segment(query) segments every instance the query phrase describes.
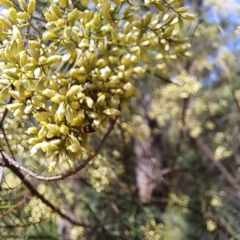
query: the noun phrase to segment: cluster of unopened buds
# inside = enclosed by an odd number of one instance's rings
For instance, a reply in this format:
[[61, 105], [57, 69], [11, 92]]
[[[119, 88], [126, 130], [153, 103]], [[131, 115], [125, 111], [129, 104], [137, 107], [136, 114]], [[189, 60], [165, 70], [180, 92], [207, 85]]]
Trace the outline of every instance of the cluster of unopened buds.
[[[70, 0], [62, 0], [55, 3], [51, 2], [44, 15], [47, 22], [43, 33], [32, 23], [32, 17], [36, 8], [36, 1], [32, 0], [28, 3], [24, 0], [18, 0], [18, 6], [9, 0], [0, 0], [0, 3], [7, 7], [4, 17], [0, 17], [0, 36], [4, 38], [0, 52], [0, 100], [9, 102], [5, 107], [13, 113], [16, 118], [24, 114], [32, 116], [35, 126], [25, 130], [30, 136], [28, 143], [33, 145], [31, 149], [31, 154], [35, 154], [40, 150], [45, 153], [51, 160], [49, 171], [53, 170], [59, 158], [66, 159], [73, 167], [75, 159], [80, 159], [83, 153], [91, 152], [92, 148], [88, 143], [89, 133], [96, 132], [100, 129], [105, 129], [109, 118], [115, 118], [126, 104], [130, 97], [138, 95], [134, 86], [137, 78], [142, 77], [153, 63], [157, 72], [160, 68], [162, 74], [166, 74], [166, 61], [175, 57], [179, 54], [187, 54], [189, 46], [183, 41], [178, 39], [178, 22], [192, 17], [186, 13], [187, 8], [179, 7], [177, 1], [171, 1], [171, 3], [149, 2], [144, 5], [138, 3], [132, 4], [128, 1], [94, 1], [88, 4], [81, 9], [74, 8]], [[30, 33], [29, 28], [34, 34]]]

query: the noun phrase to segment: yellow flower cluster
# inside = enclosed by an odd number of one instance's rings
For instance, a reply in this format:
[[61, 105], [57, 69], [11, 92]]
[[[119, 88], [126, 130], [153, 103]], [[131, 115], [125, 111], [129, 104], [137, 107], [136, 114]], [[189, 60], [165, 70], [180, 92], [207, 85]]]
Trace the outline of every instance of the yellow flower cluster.
[[7, 173], [5, 170], [5, 175], [4, 180], [2, 184], [2, 188], [5, 189], [13, 189], [19, 187], [21, 184], [21, 180], [17, 177], [11, 172], [7, 171]]
[[233, 153], [232, 151], [228, 149], [223, 146], [218, 146], [215, 151], [214, 154], [215, 161], [216, 160], [221, 160], [231, 156]]
[[[9, 110], [18, 118], [23, 115], [32, 115], [37, 126], [29, 128], [26, 133], [33, 136], [27, 142], [32, 145], [31, 154], [36, 154], [40, 149], [50, 159], [49, 172], [54, 171], [59, 159], [69, 162], [72, 167], [76, 159], [81, 159], [82, 155], [91, 152], [91, 147], [87, 144], [90, 133], [97, 131], [101, 128], [105, 129], [109, 118], [113, 118], [120, 114], [120, 110], [131, 96], [136, 96], [133, 77], [135, 79], [144, 74], [151, 66], [151, 62], [157, 67], [154, 71], [166, 72], [166, 66], [167, 60], [182, 55], [188, 56], [189, 45], [184, 40], [180, 39], [179, 27], [182, 23], [183, 19], [192, 20], [193, 16], [187, 14], [187, 8], [181, 8], [181, 1], [175, 0], [170, 2], [152, 1], [143, 5], [139, 3], [131, 4], [127, 1], [113, 0], [99, 1], [95, 0], [90, 4], [86, 0], [80, 9], [74, 8], [70, 0], [63, 0], [51, 3], [48, 9], [43, 13], [47, 22], [43, 33], [32, 23], [31, 19], [36, 7], [36, 0], [27, 1], [23, 0], [18, 0], [20, 10], [11, 0], [0, 0], [0, 3], [7, 7], [4, 17], [0, 17], [0, 37], [2, 41], [0, 52], [0, 100], [5, 101], [11, 98], [13, 101], [5, 106]], [[33, 30], [34, 34], [29, 33], [29, 29]]]
[[[63, 207], [63, 200], [71, 205], [74, 201], [74, 194], [71, 190], [66, 183], [58, 183], [58, 187], [55, 186], [55, 191], [51, 185], [42, 183], [37, 186], [37, 190], [40, 194], [44, 195], [46, 199], [60, 209]], [[30, 214], [29, 221], [33, 223], [37, 223], [43, 220], [49, 219], [54, 214], [50, 208], [46, 205], [39, 199], [35, 197], [32, 197], [30, 201], [26, 206], [24, 209], [25, 213], [26, 213]], [[61, 195], [61, 198], [58, 197]]]
[[147, 221], [146, 225], [140, 227], [141, 231], [143, 231], [144, 235], [144, 240], [160, 240], [164, 239], [164, 225], [162, 224], [158, 224], [154, 221], [156, 220], [152, 220], [148, 222]]
[[[179, 98], [186, 98], [190, 95], [194, 94], [200, 89], [200, 84], [194, 76], [189, 76], [184, 70], [178, 75], [178, 80], [176, 85], [170, 84], [165, 87], [155, 89], [154, 94], [154, 99], [153, 103], [152, 108], [149, 112], [149, 118], [156, 118], [160, 126], [165, 125], [168, 121], [172, 121], [173, 119], [177, 119], [181, 118], [182, 110], [179, 105]], [[196, 131], [195, 124], [196, 120], [192, 126], [192, 128], [195, 136], [197, 134], [201, 131], [199, 127]]]
[[73, 240], [77, 240], [82, 238], [80, 237], [83, 237], [85, 231], [84, 227], [78, 226], [74, 226], [70, 231], [70, 239]]
[[181, 194], [177, 195], [174, 193], [170, 193], [169, 196], [168, 205], [170, 206], [174, 206], [181, 209], [184, 212], [188, 211], [187, 210], [188, 205], [189, 201], [189, 197], [187, 195]]
[[[110, 183], [112, 181], [120, 174], [124, 171], [122, 165], [115, 166], [115, 167], [110, 165], [110, 164], [104, 156], [99, 154], [100, 155], [97, 155], [94, 161], [89, 164], [88, 172], [89, 176], [89, 179], [91, 183], [98, 193], [99, 192], [100, 192], [106, 188]], [[113, 153], [113, 157], [117, 158], [120, 156], [118, 152], [114, 151]]]
[[216, 222], [212, 221], [214, 220], [208, 219], [206, 221], [206, 225], [209, 232], [212, 232], [216, 230], [217, 226]]
[[25, 213], [30, 214], [29, 219], [28, 217], [29, 222], [33, 223], [34, 224], [38, 223], [43, 220], [49, 219], [53, 214], [51, 209], [43, 203], [42, 202], [41, 200], [35, 197], [32, 197], [32, 198], [25, 208], [24, 209]]

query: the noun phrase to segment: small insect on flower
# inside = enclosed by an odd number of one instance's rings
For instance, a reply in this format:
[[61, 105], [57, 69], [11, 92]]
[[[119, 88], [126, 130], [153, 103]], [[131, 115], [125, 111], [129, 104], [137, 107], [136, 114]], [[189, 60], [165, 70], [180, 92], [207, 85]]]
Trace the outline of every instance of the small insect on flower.
[[80, 129], [81, 132], [84, 133], [91, 133], [96, 131], [96, 126], [92, 123], [90, 124], [89, 124]]
[[34, 109], [33, 112], [34, 113], [43, 112], [47, 112], [47, 110], [41, 107], [38, 107]]
[[41, 107], [38, 107], [34, 109], [32, 113], [33, 114], [35, 119], [39, 122], [49, 122], [49, 112], [45, 109]]

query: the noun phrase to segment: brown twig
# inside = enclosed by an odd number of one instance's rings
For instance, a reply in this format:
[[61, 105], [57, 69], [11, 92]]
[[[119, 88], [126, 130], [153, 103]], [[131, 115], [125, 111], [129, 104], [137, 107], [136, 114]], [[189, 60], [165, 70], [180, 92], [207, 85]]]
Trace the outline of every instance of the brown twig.
[[181, 168], [177, 165], [175, 165], [175, 166], [162, 169], [161, 172], [162, 175], [166, 175], [174, 171], [177, 171]]
[[[3, 123], [8, 113], [8, 109], [6, 107], [1, 118], [0, 123], [0, 127], [2, 130], [3, 126]], [[11, 96], [10, 98], [7, 104], [8, 104], [12, 103], [13, 99]]]
[[13, 205], [9, 207], [10, 209], [4, 212], [0, 215], [0, 219], [1, 219], [8, 215], [15, 209], [22, 207], [23, 204], [27, 201], [27, 197], [23, 197], [25, 198], [23, 199], [19, 202], [18, 203]]
[[5, 166], [9, 168], [22, 182], [27, 188], [30, 191], [32, 195], [37, 197], [38, 198], [45, 204], [52, 209], [52, 211], [57, 213], [58, 214], [63, 218], [75, 225], [86, 227], [88, 227], [88, 225], [81, 222], [79, 222], [67, 215], [63, 213], [62, 213], [60, 209], [56, 207], [50, 202], [41, 194], [37, 191], [35, 187], [25, 178], [24, 174], [19, 171], [19, 168], [14, 165], [10, 164], [5, 158], [3, 154], [1, 152], [2, 156], [2, 157], [5, 161]]
[[224, 73], [222, 76], [223, 80], [225, 80], [225, 81], [229, 88], [232, 95], [234, 101], [237, 107], [238, 111], [239, 114], [240, 112], [240, 105], [238, 100], [234, 89], [232, 85], [230, 72], [228, 67], [226, 67], [223, 63], [222, 65]]
[[[3, 113], [2, 117], [0, 121], [0, 129], [1, 129], [5, 140], [10, 153], [11, 153], [13, 159], [15, 160], [15, 157], [11, 148], [9, 141], [8, 141], [6, 133], [3, 125], [4, 123], [4, 121], [8, 113], [8, 109], [6, 107]], [[8, 102], [8, 104], [12, 103], [13, 99], [11, 96]]]
[[224, 176], [229, 183], [235, 190], [240, 191], [240, 187], [236, 180], [233, 177], [230, 173], [223, 165], [221, 162], [215, 159], [213, 151], [206, 145], [200, 137], [191, 137], [191, 138], [203, 151], [206, 155], [214, 164], [220, 171]]
[[194, 23], [192, 25], [188, 33], [189, 39], [190, 37], [190, 42], [194, 41], [193, 40], [193, 36], [194, 38], [195, 33], [197, 30], [197, 29], [203, 21], [204, 20], [202, 16], [198, 17]]

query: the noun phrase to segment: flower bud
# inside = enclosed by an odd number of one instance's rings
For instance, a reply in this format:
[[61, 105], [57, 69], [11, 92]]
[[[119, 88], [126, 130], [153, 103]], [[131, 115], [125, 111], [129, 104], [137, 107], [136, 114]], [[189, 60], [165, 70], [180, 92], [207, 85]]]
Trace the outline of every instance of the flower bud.
[[55, 90], [50, 89], [46, 88], [48, 89], [44, 89], [42, 92], [42, 94], [50, 98], [54, 97], [57, 93]]
[[30, 14], [32, 14], [35, 10], [36, 4], [36, 0], [30, 0], [30, 1], [27, 8], [27, 12]]

